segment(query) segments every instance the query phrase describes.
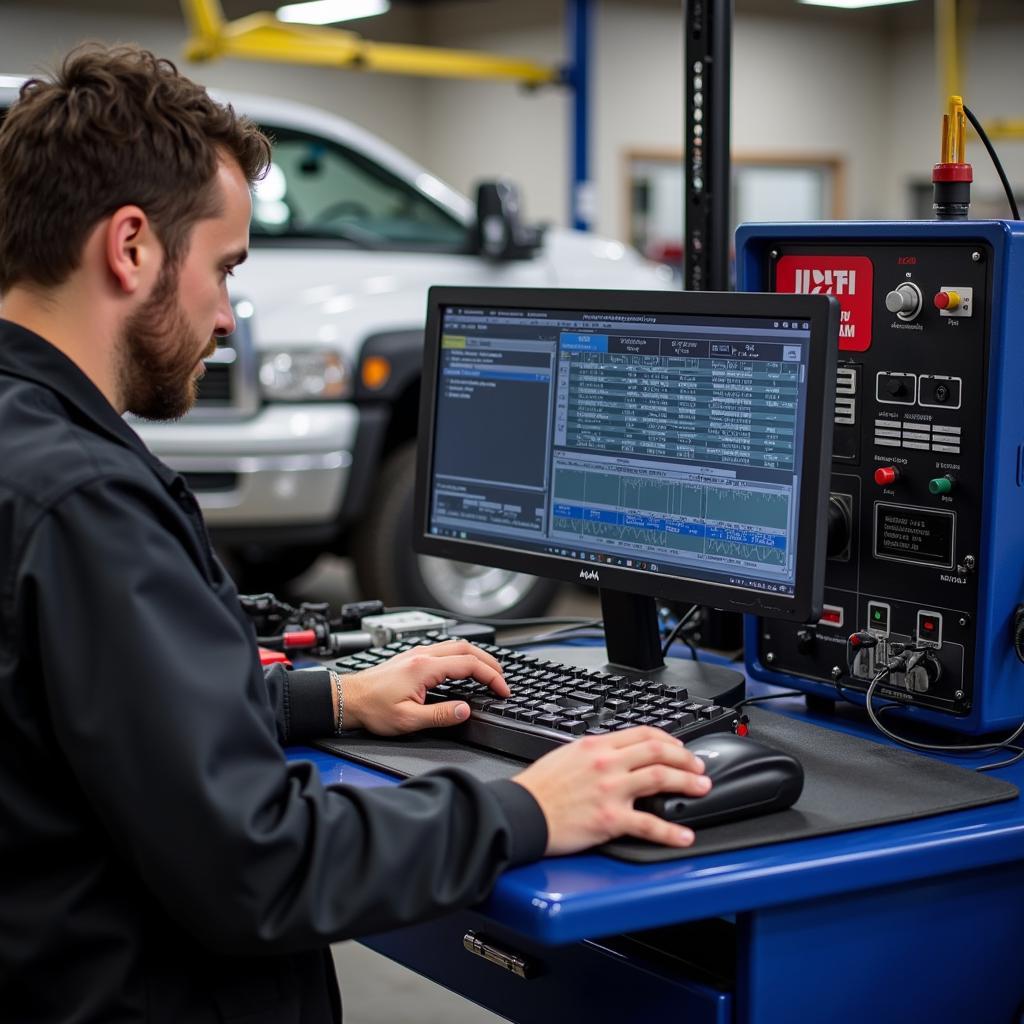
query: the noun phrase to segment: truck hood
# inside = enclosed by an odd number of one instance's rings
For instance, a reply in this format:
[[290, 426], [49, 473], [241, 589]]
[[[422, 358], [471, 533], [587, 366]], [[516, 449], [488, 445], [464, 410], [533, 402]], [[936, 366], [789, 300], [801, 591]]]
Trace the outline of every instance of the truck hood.
[[334, 348], [354, 359], [367, 335], [423, 328], [427, 290], [432, 285], [617, 288], [666, 290], [673, 287], [670, 272], [647, 261], [623, 243], [580, 232], [552, 228], [533, 259], [499, 262], [473, 255], [355, 249], [347, 247], [311, 249], [255, 243], [245, 264], [237, 268], [232, 289], [234, 300], [248, 299], [254, 307], [253, 334], [259, 349], [319, 346]]

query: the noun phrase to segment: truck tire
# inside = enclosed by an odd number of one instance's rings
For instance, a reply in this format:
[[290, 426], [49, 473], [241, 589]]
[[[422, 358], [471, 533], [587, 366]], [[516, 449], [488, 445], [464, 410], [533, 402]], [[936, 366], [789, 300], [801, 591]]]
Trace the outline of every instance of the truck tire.
[[558, 589], [557, 581], [509, 571], [419, 555], [412, 549], [416, 443], [410, 442], [396, 450], [385, 463], [375, 485], [371, 501], [356, 534], [353, 554], [363, 598], [381, 600], [388, 606], [443, 607], [464, 618], [529, 617], [544, 614]]

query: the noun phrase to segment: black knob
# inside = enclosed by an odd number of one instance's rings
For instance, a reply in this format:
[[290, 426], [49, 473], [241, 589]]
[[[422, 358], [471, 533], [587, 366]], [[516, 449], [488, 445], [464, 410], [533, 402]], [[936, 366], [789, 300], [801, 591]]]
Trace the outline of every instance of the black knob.
[[892, 397], [900, 397], [906, 394], [907, 389], [904, 381], [899, 378], [888, 378], [885, 387], [888, 394]]
[[816, 634], [813, 630], [805, 628], [798, 631], [796, 635], [798, 653], [805, 655], [812, 653], [815, 647]]
[[843, 553], [849, 547], [851, 539], [851, 519], [848, 506], [835, 495], [830, 495], [828, 506], [828, 524], [827, 557], [833, 558]]

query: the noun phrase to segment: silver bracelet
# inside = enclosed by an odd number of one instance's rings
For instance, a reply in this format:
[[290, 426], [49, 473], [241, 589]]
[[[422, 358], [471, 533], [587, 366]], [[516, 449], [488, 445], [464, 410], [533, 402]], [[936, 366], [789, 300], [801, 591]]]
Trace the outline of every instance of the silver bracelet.
[[336, 691], [337, 697], [336, 701], [337, 711], [337, 715], [335, 727], [335, 735], [340, 735], [343, 730], [344, 702], [344, 695], [341, 674], [332, 670], [329, 674]]

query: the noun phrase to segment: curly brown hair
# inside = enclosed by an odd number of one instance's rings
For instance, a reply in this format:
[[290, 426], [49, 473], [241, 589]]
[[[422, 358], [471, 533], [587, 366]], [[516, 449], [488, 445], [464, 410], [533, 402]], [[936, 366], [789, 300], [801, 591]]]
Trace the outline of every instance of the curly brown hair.
[[43, 287], [59, 286], [78, 266], [85, 241], [96, 224], [122, 206], [134, 204], [146, 212], [172, 266], [182, 258], [194, 223], [218, 212], [218, 196], [213, 179], [222, 153], [236, 160], [250, 185], [264, 175], [270, 161], [270, 142], [253, 122], [210, 98], [205, 89], [178, 72], [173, 63], [139, 47], [86, 44], [70, 52], [52, 80], [28, 79], [0, 128], [0, 293], [19, 283]]

